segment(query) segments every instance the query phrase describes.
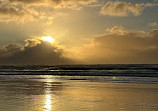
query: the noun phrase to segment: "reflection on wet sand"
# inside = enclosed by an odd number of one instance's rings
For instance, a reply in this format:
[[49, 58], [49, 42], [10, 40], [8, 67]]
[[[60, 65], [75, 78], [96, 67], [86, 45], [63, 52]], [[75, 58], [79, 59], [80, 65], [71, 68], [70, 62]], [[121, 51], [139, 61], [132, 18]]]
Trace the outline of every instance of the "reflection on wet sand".
[[0, 107], [1, 111], [10, 111], [11, 108], [14, 111], [75, 111], [107, 111], [105, 110], [112, 111], [133, 111], [138, 110], [149, 111], [147, 110], [158, 111], [158, 84], [143, 84], [121, 83], [99, 82], [93, 82], [82, 80], [55, 80], [46, 77], [46, 78], [42, 80], [36, 79], [30, 79], [22, 80], [24, 79], [10, 80], [0, 80]]
[[51, 111], [52, 105], [51, 95], [50, 94], [46, 94], [45, 107], [43, 108], [47, 109], [44, 111]]
[[1, 82], [0, 80], [0, 87], [4, 89], [2, 90], [4, 90], [9, 93], [19, 94], [32, 95], [41, 95], [46, 93], [46, 91], [47, 89], [47, 92], [52, 93], [56, 93], [58, 91], [62, 90], [63, 87], [62, 82], [46, 82], [48, 81], [42, 82], [38, 81], [26, 80], [18, 80], [16, 81], [5, 81]]
[[27, 111], [52, 111], [55, 106], [53, 106], [53, 104], [55, 101], [55, 96], [59, 96], [64, 87], [63, 82], [56, 82], [51, 79], [47, 79], [47, 78], [43, 80], [25, 79], [27, 80], [20, 79], [12, 80], [14, 79], [7, 81], [9, 80], [1, 80], [0, 83], [0, 98], [2, 98], [0, 101], [0, 109], [4, 109], [1, 111], [7, 111], [11, 109], [15, 110], [16, 111], [22, 111], [20, 110]]
[[51, 90], [50, 86], [53, 85], [50, 83], [53, 83], [53, 80], [49, 79], [46, 79], [46, 83], [47, 89], [45, 91], [45, 95], [46, 93], [45, 98], [45, 108], [44, 106], [45, 110], [46, 111], [51, 111], [52, 107], [52, 104], [53, 100], [52, 100], [50, 92]]

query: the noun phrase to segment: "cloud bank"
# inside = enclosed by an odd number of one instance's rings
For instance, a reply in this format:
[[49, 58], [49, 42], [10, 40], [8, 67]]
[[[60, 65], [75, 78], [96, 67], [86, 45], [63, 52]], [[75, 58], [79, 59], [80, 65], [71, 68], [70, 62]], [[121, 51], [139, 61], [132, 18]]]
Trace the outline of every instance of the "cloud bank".
[[72, 60], [68, 59], [69, 58], [64, 57], [64, 50], [58, 45], [52, 45], [49, 43], [42, 41], [38, 39], [27, 39], [26, 42], [25, 46], [21, 46], [17, 44], [10, 44], [6, 46], [0, 50], [0, 64], [3, 65], [54, 65], [69, 64], [73, 63]]
[[134, 32], [128, 31], [124, 28], [122, 27], [116, 26], [110, 29], [107, 29], [107, 33], [103, 35], [97, 36], [93, 38], [90, 40], [91, 42], [75, 49], [72, 52], [76, 55], [74, 58], [76, 57], [77, 58], [84, 62], [89, 63], [99, 64], [101, 63], [106, 64], [104, 63], [111, 64], [111, 63], [118, 64], [129, 64], [133, 63], [134, 64], [139, 64], [158, 63], [158, 58], [157, 60], [158, 54], [158, 29], [153, 29], [147, 32], [141, 31], [136, 31]]
[[158, 29], [153, 29], [146, 32], [144, 31], [128, 31], [126, 28], [118, 26], [114, 26], [114, 27], [106, 29], [106, 33], [103, 35], [97, 36], [90, 39], [90, 41], [83, 44], [78, 47], [66, 48], [62, 48], [61, 45], [57, 44], [51, 45], [47, 42], [42, 41], [36, 38], [34, 39], [28, 39], [24, 41], [26, 42], [24, 46], [20, 46], [19, 44], [11, 44], [4, 47], [0, 50], [0, 64], [7, 65], [5, 64], [20, 65], [49, 65], [70, 64], [153, 64], [158, 63], [158, 58], [157, 60], [158, 54]]

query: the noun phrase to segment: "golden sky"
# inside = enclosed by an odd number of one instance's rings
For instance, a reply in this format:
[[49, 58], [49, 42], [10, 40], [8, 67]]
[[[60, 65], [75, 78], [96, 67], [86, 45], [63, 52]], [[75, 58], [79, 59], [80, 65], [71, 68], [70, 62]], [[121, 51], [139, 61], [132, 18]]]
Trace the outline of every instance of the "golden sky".
[[32, 64], [45, 65], [68, 64], [139, 64], [158, 63], [158, 12], [158, 0], [0, 0], [0, 64]]

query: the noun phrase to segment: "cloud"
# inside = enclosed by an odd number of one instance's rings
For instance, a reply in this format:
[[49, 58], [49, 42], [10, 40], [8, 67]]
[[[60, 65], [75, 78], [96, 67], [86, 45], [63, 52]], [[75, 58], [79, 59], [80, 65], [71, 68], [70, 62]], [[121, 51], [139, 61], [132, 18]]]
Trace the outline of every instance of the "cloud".
[[27, 5], [48, 5], [53, 8], [63, 8], [76, 9], [74, 10], [81, 8], [79, 5], [86, 5], [96, 1], [97, 0], [8, 0], [9, 2], [14, 3], [19, 3]]
[[151, 22], [153, 23], [149, 23], [148, 26], [152, 26], [153, 27], [158, 25], [158, 23], [156, 22]]
[[42, 2], [47, 1], [45, 0], [8, 0], [8, 1], [14, 3], [15, 2], [19, 3], [17, 2], [21, 3], [24, 3], [29, 4]]
[[96, 0], [76, 0], [78, 1], [72, 0], [51, 0], [52, 4], [55, 4], [55, 7], [58, 8], [65, 8], [76, 9], [80, 9], [81, 8], [80, 5], [85, 5], [89, 4], [93, 2], [96, 2]]
[[151, 36], [149, 37], [157, 38], [158, 40], [158, 29], [154, 29], [150, 30], [149, 35]]
[[5, 47], [6, 52], [8, 52], [19, 51], [20, 50], [20, 46], [17, 44], [10, 44], [6, 46]]
[[110, 29], [109, 27], [104, 35], [100, 35], [92, 38], [87, 42], [77, 47], [68, 48], [64, 48], [60, 45], [58, 44], [54, 44], [52, 45], [37, 38], [29, 39], [25, 40], [25, 45], [21, 46], [18, 44], [12, 44], [5, 46], [1, 49], [0, 50], [0, 64], [7, 65], [5, 64], [16, 65], [49, 65], [70, 64], [74, 64], [78, 63], [79, 64], [83, 63], [90, 64], [129, 64], [133, 63], [134, 64], [141, 64], [158, 63], [158, 58], [157, 60], [158, 54], [158, 29], [153, 29], [149, 31], [145, 32], [146, 31], [128, 31], [125, 27], [115, 26]]
[[67, 64], [71, 64], [72, 62], [71, 60], [65, 57], [64, 56], [64, 50], [59, 46], [61, 45], [52, 45], [49, 43], [42, 41], [38, 39], [28, 39], [30, 40], [26, 40], [26, 42], [25, 46], [21, 46], [17, 44], [11, 44], [4, 47], [4, 48], [0, 50], [0, 64], [3, 65], [37, 65], [52, 65]]
[[136, 4], [124, 2], [120, 2], [118, 1], [116, 2], [108, 2], [102, 7], [100, 12], [102, 15], [115, 16], [119, 16], [121, 17], [131, 15], [137, 16], [142, 14], [144, 8], [148, 7], [152, 7], [153, 6], [158, 5], [158, 4], [153, 4], [149, 3], [143, 4]]
[[103, 15], [118, 16], [127, 16], [128, 14], [132, 14], [136, 16], [141, 14], [142, 10], [142, 9], [139, 4], [135, 4], [123, 2], [107, 2], [102, 8], [100, 13]]
[[1, 56], [5, 56], [7, 53], [9, 55], [20, 51], [21, 49], [20, 45], [16, 44], [10, 44], [6, 46], [0, 50], [0, 54]]
[[9, 15], [13, 15], [20, 16], [24, 15], [24, 12], [20, 11], [17, 7], [13, 6], [12, 6], [1, 4], [0, 7], [0, 14]]
[[23, 23], [35, 21], [43, 21], [48, 25], [52, 24], [52, 22], [54, 18], [52, 12], [50, 15], [50, 11], [46, 10], [40, 10], [36, 7], [32, 6], [25, 6], [17, 4], [13, 4], [6, 2], [2, 2], [0, 5], [0, 22], [10, 22]]
[[127, 33], [128, 32], [124, 27], [118, 26], [114, 26], [114, 27], [110, 29], [111, 28], [106, 29], [107, 32], [118, 34], [123, 35]]
[[18, 18], [22, 18], [23, 14], [24, 16], [25, 14], [26, 13], [20, 10], [15, 6], [13, 6], [5, 4], [0, 4], [0, 20], [3, 21], [14, 20]]
[[38, 20], [43, 21], [48, 25], [52, 24], [53, 18], [54, 20], [54, 15], [53, 10], [58, 9], [64, 9], [62, 8], [77, 10], [81, 9], [83, 5], [86, 5], [96, 1], [97, 0], [1, 0], [0, 3], [0, 22], [9, 22], [13, 21], [19, 23], [23, 23], [31, 21], [36, 21]]
[[0, 22], [6, 22], [15, 21], [19, 22], [32, 21], [36, 19], [40, 16], [40, 13], [34, 9], [30, 9], [27, 7], [23, 7], [18, 5], [14, 5], [6, 2], [2, 2], [0, 5]]
[[[123, 64], [129, 64], [133, 63], [136, 64], [141, 63], [139, 64], [147, 63], [145, 64], [152, 63], [158, 63], [158, 58], [157, 60], [158, 54], [158, 29], [154, 29], [147, 32], [141, 31], [136, 31], [134, 32], [128, 31], [127, 32], [125, 28], [117, 26], [116, 26], [112, 28], [111, 28], [110, 32], [103, 35], [97, 36], [93, 38], [90, 40], [91, 42], [84, 45], [73, 50], [72, 51], [78, 60], [79, 59], [86, 63], [93, 63], [98, 64], [103, 63], [112, 64], [110, 63], [119, 64], [125, 63]], [[122, 34], [122, 30], [126, 32]]]

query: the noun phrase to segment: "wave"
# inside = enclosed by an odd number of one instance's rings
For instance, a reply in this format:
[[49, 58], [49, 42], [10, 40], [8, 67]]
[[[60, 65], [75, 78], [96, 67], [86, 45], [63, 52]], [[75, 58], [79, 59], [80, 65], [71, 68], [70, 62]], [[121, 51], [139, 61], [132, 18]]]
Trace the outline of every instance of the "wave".
[[0, 75], [54, 75], [71, 76], [123, 76], [142, 77], [158, 77], [158, 65], [156, 64], [111, 64], [107, 65], [73, 65], [55, 66], [0, 66]]

